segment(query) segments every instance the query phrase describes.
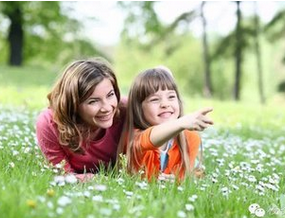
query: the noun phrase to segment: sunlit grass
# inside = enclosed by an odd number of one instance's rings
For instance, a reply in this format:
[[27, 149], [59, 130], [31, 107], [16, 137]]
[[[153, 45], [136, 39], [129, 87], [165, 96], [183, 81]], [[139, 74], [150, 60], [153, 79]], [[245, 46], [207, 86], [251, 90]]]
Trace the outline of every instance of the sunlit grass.
[[180, 183], [169, 183], [153, 182], [149, 183], [138, 176], [130, 177], [123, 171], [113, 174], [100, 173], [89, 183], [76, 183], [72, 180], [64, 180], [57, 178], [60, 174], [46, 163], [36, 144], [34, 130], [34, 122], [37, 112], [28, 111], [23, 108], [14, 109], [2, 107], [0, 111], [0, 156], [1, 160], [0, 183], [0, 205], [1, 211], [5, 211], [5, 217], [122, 217], [244, 217], [251, 217], [248, 207], [253, 203], [258, 203], [266, 212], [269, 217], [276, 217], [271, 210], [276, 206], [280, 208], [280, 196], [285, 192], [284, 187], [285, 141], [283, 134], [266, 134], [267, 130], [261, 128], [258, 133], [266, 133], [262, 138], [253, 130], [250, 136], [245, 133], [244, 126], [233, 128], [226, 132], [213, 127], [202, 133], [204, 148], [204, 162], [206, 169], [206, 177], [199, 180], [191, 180]]
[[264, 107], [258, 104], [227, 102], [223, 102], [183, 96], [186, 113], [207, 106], [211, 106], [215, 109], [209, 116], [213, 118], [215, 125], [201, 134], [204, 147], [204, 164], [206, 168], [206, 174], [205, 178], [198, 180], [191, 179], [181, 183], [148, 182], [136, 176], [128, 176], [123, 169], [118, 173], [110, 173], [100, 172], [91, 182], [85, 183], [74, 182], [71, 178], [63, 177], [60, 172], [48, 165], [41, 154], [36, 142], [34, 124], [39, 111], [46, 106], [46, 95], [51, 86], [54, 76], [41, 75], [45, 81], [30, 78], [33, 84], [21, 80], [27, 80], [31, 77], [28, 73], [20, 79], [20, 69], [17, 76], [6, 83], [1, 79], [0, 86], [0, 188], [0, 205], [1, 217], [12, 218], [54, 217], [58, 218], [72, 217], [86, 218], [109, 217], [151, 217], [155, 218], [166, 217], [230, 217], [258, 217], [257, 214], [250, 214], [249, 206], [255, 202], [266, 212], [265, 217], [283, 217], [285, 212], [282, 206], [282, 197], [285, 192], [284, 176], [285, 154], [285, 128], [284, 105], [272, 102]]

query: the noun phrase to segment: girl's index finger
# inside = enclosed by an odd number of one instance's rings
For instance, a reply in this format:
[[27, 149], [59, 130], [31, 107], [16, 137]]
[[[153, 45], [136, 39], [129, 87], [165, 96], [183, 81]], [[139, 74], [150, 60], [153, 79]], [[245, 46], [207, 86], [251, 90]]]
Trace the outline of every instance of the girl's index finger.
[[208, 108], [204, 108], [199, 111], [204, 115], [208, 114], [209, 112], [213, 111], [213, 108], [211, 107], [206, 107]]

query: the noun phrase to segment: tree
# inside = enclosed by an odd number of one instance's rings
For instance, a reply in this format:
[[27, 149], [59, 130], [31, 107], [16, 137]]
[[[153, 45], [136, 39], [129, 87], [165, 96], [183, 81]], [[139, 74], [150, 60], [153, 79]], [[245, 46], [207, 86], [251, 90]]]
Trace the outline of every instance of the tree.
[[[7, 41], [9, 45], [9, 57], [8, 64], [15, 66], [21, 66], [24, 61], [35, 59], [35, 62], [43, 62], [47, 60], [54, 63], [59, 60], [65, 61], [75, 57], [80, 57], [88, 55], [101, 54], [90, 42], [81, 38], [79, 21], [68, 16], [70, 9], [66, 11], [66, 7], [63, 7], [64, 2], [58, 2], [32, 1], [28, 2], [24, 1], [15, 2], [0, 2], [0, 11], [10, 22], [7, 37]], [[68, 6], [73, 3], [66, 3], [66, 6]]]
[[7, 16], [11, 23], [9, 28], [8, 39], [10, 53], [9, 56], [9, 64], [13, 66], [20, 66], [22, 63], [22, 55], [24, 38], [23, 23], [23, 19], [22, 8], [25, 3], [26, 2], [19, 2], [15, 1], [13, 2], [2, 2], [2, 8], [3, 6], [2, 12]]
[[257, 69], [258, 85], [258, 89], [260, 98], [260, 102], [261, 104], [265, 104], [266, 100], [265, 99], [264, 93], [263, 78], [263, 72], [261, 64], [261, 50], [259, 42], [260, 26], [259, 19], [257, 11], [257, 4], [258, 3], [254, 2], [255, 13], [254, 17], [255, 33], [255, 51], [257, 63]]
[[243, 50], [242, 41], [242, 36], [243, 38], [241, 25], [242, 17], [240, 7], [240, 1], [236, 1], [237, 9], [236, 13], [237, 17], [237, 21], [235, 35], [235, 64], [236, 66], [234, 88], [234, 98], [236, 101], [240, 100], [240, 88], [241, 84], [242, 68], [242, 54]]
[[205, 70], [204, 75], [205, 80], [204, 83], [204, 96], [208, 97], [208, 98], [212, 96], [213, 94], [213, 90], [211, 78], [211, 72], [210, 63], [211, 65], [210, 59], [208, 42], [207, 37], [206, 24], [206, 20], [204, 14], [204, 7], [206, 3], [204, 0], [201, 4], [201, 17], [203, 29], [203, 51], [204, 69]]
[[256, 41], [256, 26], [251, 19], [245, 20], [242, 18], [242, 14], [240, 6], [241, 2], [236, 0], [236, 14], [237, 20], [235, 28], [233, 32], [231, 32], [226, 36], [220, 39], [212, 58], [215, 59], [222, 57], [228, 57], [232, 56], [234, 58], [235, 64], [234, 84], [233, 91], [233, 97], [235, 101], [240, 101], [240, 95], [242, 88], [242, 67], [244, 55], [247, 48], [251, 48], [256, 49], [256, 44], [252, 43]]
[[[159, 42], [164, 40], [168, 37], [172, 35], [182, 22], [188, 24], [199, 17], [202, 21], [203, 27], [203, 34], [202, 38], [203, 52], [204, 78], [204, 84], [203, 93], [205, 97], [211, 97], [213, 94], [213, 90], [211, 78], [210, 60], [209, 49], [206, 30], [206, 20], [203, 13], [203, 8], [206, 2], [202, 2], [200, 8], [196, 8], [190, 11], [185, 12], [179, 15], [174, 21], [167, 25], [162, 23], [158, 18], [158, 16], [154, 9], [155, 2], [131, 2], [125, 3], [119, 3], [124, 9], [128, 8], [129, 14], [125, 22], [125, 27], [123, 31], [123, 36], [129, 40], [133, 38], [139, 38], [144, 45], [146, 49], [151, 49], [151, 47]], [[167, 51], [166, 49], [166, 54], [169, 55], [177, 49], [179, 44], [183, 44], [183, 42], [178, 42], [173, 46], [169, 45]], [[141, 27], [135, 35], [134, 33], [134, 24]]]

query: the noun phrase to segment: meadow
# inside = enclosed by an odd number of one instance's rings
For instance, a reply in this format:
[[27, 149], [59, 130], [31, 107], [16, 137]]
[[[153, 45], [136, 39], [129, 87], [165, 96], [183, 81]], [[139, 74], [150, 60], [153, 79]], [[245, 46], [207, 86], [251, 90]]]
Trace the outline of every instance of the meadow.
[[[285, 153], [285, 122], [284, 103], [276, 102], [262, 106], [257, 104], [228, 102], [223, 102], [215, 100], [206, 100], [184, 96], [185, 106], [185, 111], [190, 111], [205, 106], [214, 106], [214, 111], [211, 116], [215, 122], [214, 126], [201, 133], [204, 150], [204, 164], [206, 171], [206, 176], [202, 179], [189, 179], [181, 183], [161, 182], [156, 181], [150, 182], [141, 179], [137, 176], [129, 176], [123, 167], [119, 173], [101, 172], [91, 181], [86, 183], [77, 183], [71, 175], [62, 175], [59, 169], [51, 166], [46, 162], [37, 146], [35, 135], [35, 121], [38, 114], [47, 104], [46, 95], [55, 79], [56, 75], [50, 71], [39, 68], [19, 68], [0, 67], [0, 158], [1, 162], [0, 177], [0, 217], [7, 218], [45, 218], [54, 217], [58, 218], [137, 217], [149, 218], [176, 217], [182, 218], [187, 217], [243, 218], [250, 217], [285, 217], [285, 183], [284, 179]], [[253, 209], [252, 204], [259, 204], [258, 209]]]

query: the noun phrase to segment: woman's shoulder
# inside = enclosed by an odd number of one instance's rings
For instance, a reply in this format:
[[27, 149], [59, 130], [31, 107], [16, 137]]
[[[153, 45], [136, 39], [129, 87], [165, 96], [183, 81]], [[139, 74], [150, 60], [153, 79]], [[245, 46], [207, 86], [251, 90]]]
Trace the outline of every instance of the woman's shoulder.
[[39, 113], [38, 118], [39, 119], [45, 118], [49, 118], [52, 117], [52, 113], [53, 114], [51, 109], [50, 108], [46, 108], [44, 109]]
[[53, 120], [53, 114], [51, 109], [49, 108], [45, 108], [47, 109], [42, 110], [39, 114], [36, 121], [38, 127], [38, 125], [41, 125], [54, 123]]

